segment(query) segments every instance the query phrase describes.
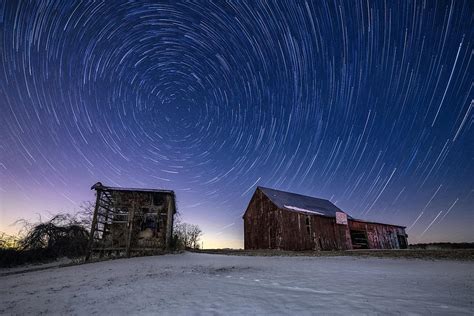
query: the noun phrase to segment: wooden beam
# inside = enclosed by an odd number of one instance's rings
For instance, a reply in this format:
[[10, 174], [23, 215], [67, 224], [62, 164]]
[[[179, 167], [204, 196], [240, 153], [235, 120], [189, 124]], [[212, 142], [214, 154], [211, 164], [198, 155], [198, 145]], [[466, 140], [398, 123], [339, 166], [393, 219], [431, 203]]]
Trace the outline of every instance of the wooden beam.
[[101, 194], [102, 192], [101, 190], [97, 190], [96, 193], [96, 201], [92, 223], [90, 233], [88, 244], [88, 250], [86, 254], [85, 261], [87, 262], [90, 258], [92, 251], [93, 244], [94, 238], [94, 234], [96, 229], [98, 212]]
[[175, 209], [174, 211], [173, 202], [173, 197], [170, 193], [167, 196], [167, 220], [166, 237], [165, 244], [167, 249], [169, 250], [171, 246], [172, 233], [173, 227], [173, 216]]
[[131, 214], [129, 210], [128, 219], [128, 228], [126, 244], [126, 256], [129, 257], [130, 257], [130, 250], [131, 240], [133, 228], [133, 223], [135, 210], [136, 200], [136, 195], [134, 192], [133, 196], [133, 200], [131, 212]]
[[104, 206], [107, 206], [112, 207], [113, 205], [112, 203], [103, 199], [102, 199], [99, 201], [103, 203], [100, 204], [103, 205], [104, 208], [105, 208]]

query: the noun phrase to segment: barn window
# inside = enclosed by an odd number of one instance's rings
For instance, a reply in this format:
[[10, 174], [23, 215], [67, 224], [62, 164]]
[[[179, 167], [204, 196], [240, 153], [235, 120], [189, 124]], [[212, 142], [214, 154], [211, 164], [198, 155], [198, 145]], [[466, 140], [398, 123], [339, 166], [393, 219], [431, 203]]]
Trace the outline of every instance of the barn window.
[[311, 232], [310, 223], [310, 219], [308, 215], [306, 218], [306, 229], [309, 236]]

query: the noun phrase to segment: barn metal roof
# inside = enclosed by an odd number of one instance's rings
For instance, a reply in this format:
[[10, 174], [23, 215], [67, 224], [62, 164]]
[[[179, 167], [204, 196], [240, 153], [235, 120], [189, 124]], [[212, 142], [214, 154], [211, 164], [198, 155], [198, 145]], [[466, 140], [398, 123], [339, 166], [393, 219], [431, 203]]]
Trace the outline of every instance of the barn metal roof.
[[366, 220], [353, 218], [352, 221], [357, 222], [373, 224], [382, 225], [393, 226], [397, 227], [406, 228], [407, 226], [398, 225], [394, 224], [389, 224], [380, 222], [372, 221], [368, 221]]
[[[258, 187], [277, 207], [291, 211], [313, 214], [330, 217], [335, 217], [337, 212], [346, 213], [328, 200], [312, 197], [299, 194], [262, 187]], [[348, 215], [348, 219], [352, 219], [352, 217]]]
[[149, 192], [164, 193], [173, 194], [174, 196], [174, 191], [170, 190], [159, 189], [139, 188], [114, 187], [105, 186], [100, 182], [98, 182], [92, 186], [91, 189], [107, 191], [121, 191], [142, 192]]

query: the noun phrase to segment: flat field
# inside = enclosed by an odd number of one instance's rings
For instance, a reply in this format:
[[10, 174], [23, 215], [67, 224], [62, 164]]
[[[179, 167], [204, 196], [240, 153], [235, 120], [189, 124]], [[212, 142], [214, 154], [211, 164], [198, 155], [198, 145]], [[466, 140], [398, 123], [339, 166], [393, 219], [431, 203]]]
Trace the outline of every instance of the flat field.
[[289, 315], [340, 314], [407, 314], [474, 315], [474, 261], [466, 261], [393, 258], [383, 258], [363, 256], [306, 256], [244, 255], [229, 255], [185, 252], [181, 254], [121, 259], [0, 276], [0, 314], [109, 314], [124, 315], [147, 314], [174, 315], [244, 314]]

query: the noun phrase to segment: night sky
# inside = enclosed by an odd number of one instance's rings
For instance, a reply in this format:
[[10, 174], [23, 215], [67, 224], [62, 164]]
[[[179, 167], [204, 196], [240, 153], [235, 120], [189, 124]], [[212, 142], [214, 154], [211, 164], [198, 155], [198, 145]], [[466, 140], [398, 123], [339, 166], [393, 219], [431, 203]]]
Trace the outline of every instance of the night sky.
[[9, 225], [19, 218], [38, 219], [38, 215], [78, 210], [82, 202], [95, 199], [90, 186], [98, 181], [111, 186], [175, 189], [179, 211], [185, 221], [199, 224], [204, 232], [204, 247], [241, 247], [243, 243], [243, 213], [257, 185], [327, 198], [354, 217], [408, 226], [409, 242], [474, 241], [474, 91], [474, 1], [296, 1], [98, 2], [1, 0], [0, 13], [0, 231], [12, 233], [19, 227]]

